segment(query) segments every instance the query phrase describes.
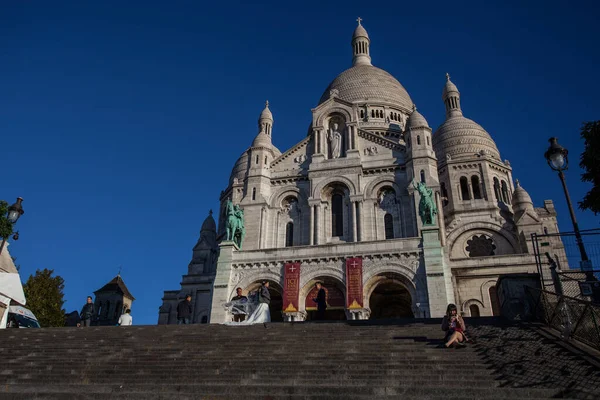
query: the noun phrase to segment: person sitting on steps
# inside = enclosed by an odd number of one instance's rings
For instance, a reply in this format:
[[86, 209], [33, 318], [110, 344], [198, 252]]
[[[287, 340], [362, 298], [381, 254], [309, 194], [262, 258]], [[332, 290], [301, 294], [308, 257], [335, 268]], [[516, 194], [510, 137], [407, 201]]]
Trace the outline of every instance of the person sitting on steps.
[[458, 315], [457, 308], [454, 304], [449, 304], [447, 308], [446, 314], [443, 319], [441, 329], [446, 332], [445, 341], [445, 347], [466, 347], [465, 343], [467, 339], [464, 332], [466, 331], [466, 325], [462, 317]]

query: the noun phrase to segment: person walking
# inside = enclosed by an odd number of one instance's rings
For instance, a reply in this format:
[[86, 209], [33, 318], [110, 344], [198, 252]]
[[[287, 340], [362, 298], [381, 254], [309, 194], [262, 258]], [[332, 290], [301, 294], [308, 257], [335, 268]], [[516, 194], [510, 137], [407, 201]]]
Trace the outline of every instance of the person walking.
[[123, 314], [119, 317], [118, 324], [120, 326], [128, 326], [132, 325], [132, 321], [131, 310], [129, 309], [127, 309], [124, 314]]
[[191, 295], [187, 294], [185, 300], [181, 301], [178, 305], [177, 310], [177, 318], [178, 324], [191, 324], [192, 308], [191, 299]]
[[86, 304], [83, 307], [80, 313], [81, 322], [76, 325], [79, 327], [82, 325], [85, 327], [90, 327], [91, 325], [92, 319], [96, 312], [94, 304], [91, 296], [88, 296]]

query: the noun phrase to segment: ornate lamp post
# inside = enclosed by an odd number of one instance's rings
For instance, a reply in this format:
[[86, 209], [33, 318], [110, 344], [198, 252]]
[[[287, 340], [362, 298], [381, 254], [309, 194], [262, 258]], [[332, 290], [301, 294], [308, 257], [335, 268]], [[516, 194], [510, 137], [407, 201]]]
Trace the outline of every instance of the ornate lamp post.
[[[24, 212], [22, 205], [23, 198], [18, 197], [16, 203], [12, 204], [8, 209], [8, 212], [6, 218], [10, 224], [15, 224]], [[8, 238], [9, 237], [4, 237], [0, 246], [0, 255], [4, 247]], [[13, 234], [13, 239], [18, 241], [19, 235], [18, 231]]]
[[[568, 150], [557, 143], [557, 138], [553, 137], [549, 139], [550, 146], [545, 153], [545, 157], [549, 165], [554, 171], [558, 171], [558, 174], [561, 181], [566, 198], [574, 230], [577, 243], [581, 256], [581, 269], [584, 270], [589, 263], [589, 261], [579, 229], [570, 197], [566, 184], [565, 177], [563, 171], [568, 169]], [[593, 278], [593, 274], [586, 270], [586, 275]]]

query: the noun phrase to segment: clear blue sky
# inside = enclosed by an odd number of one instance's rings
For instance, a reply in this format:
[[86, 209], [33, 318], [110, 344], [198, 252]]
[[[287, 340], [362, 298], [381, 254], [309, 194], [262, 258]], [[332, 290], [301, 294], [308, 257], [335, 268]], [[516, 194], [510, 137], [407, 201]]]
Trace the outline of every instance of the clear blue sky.
[[[531, 1], [518, 1], [434, 2], [277, 2], [250, 5], [246, 2], [154, 1], [3, 1], [0, 7], [0, 130], [3, 140], [2, 160], [4, 168], [0, 197], [10, 202], [22, 195], [26, 212], [17, 225], [22, 238], [10, 246], [24, 280], [38, 268], [52, 268], [66, 280], [66, 311], [79, 310], [86, 296], [114, 277], [122, 264], [124, 280], [137, 299], [133, 307], [134, 323], [155, 324], [163, 290], [178, 289], [208, 210], [218, 208], [219, 192], [226, 187], [233, 163], [255, 137], [257, 118], [268, 98], [275, 118], [273, 141], [282, 151], [304, 138], [315, 105], [330, 81], [351, 64], [350, 38], [359, 15], [370, 35], [373, 63], [394, 75], [402, 83], [434, 129], [444, 121], [444, 107], [440, 96], [447, 71], [460, 89], [464, 114], [486, 127], [538, 207], [548, 197], [556, 202], [561, 230], [572, 229], [557, 175], [551, 172], [543, 157], [548, 137], [555, 136], [570, 150], [572, 167], [566, 174], [573, 199], [580, 200], [589, 187], [579, 181], [578, 156], [584, 147], [577, 134], [582, 121], [600, 119], [600, 89], [597, 17], [600, 11], [597, 2]], [[599, 227], [600, 218], [590, 213], [577, 212], [582, 228]]]

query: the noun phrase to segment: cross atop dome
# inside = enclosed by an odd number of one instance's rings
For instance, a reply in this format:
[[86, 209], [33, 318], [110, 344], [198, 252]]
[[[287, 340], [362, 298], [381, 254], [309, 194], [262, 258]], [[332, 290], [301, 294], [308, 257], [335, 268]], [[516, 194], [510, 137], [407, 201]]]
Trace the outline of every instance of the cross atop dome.
[[371, 65], [371, 60], [369, 48], [370, 44], [370, 40], [367, 32], [361, 23], [363, 18], [358, 17], [357, 19], [358, 25], [355, 29], [352, 37], [353, 59], [353, 66], [360, 65]]
[[270, 107], [269, 106], [269, 102], [270, 101], [266, 100], [265, 105], [266, 108]]
[[446, 73], [447, 82], [448, 81], [450, 81], [450, 77], [449, 73]]

